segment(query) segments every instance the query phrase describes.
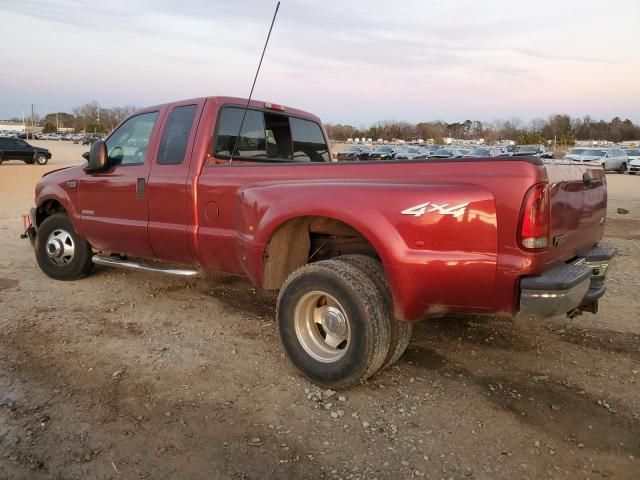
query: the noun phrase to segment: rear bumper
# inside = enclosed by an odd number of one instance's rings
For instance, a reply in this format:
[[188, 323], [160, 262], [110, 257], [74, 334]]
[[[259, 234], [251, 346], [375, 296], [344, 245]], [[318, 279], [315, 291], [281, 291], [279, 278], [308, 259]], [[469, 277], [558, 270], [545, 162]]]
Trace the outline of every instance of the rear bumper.
[[579, 258], [572, 263], [561, 265], [538, 276], [526, 277], [520, 280], [520, 313], [545, 317], [549, 317], [583, 310], [593, 312], [597, 311], [597, 301], [606, 291], [605, 279], [611, 262], [616, 252], [614, 248], [599, 243], [583, 257]]

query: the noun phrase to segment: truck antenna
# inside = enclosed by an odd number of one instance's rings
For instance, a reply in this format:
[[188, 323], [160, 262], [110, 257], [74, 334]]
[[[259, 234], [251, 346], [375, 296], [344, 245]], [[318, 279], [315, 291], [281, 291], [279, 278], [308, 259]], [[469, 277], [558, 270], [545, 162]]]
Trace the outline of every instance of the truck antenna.
[[269, 40], [278, 12], [280, 4], [278, 0], [272, 20], [265, 43], [263, 49], [257, 69], [246, 105], [243, 114], [238, 133], [235, 140], [233, 149], [230, 155], [229, 163], [231, 163], [233, 159], [235, 153], [245, 120], [247, 112], [249, 108], [254, 89]]

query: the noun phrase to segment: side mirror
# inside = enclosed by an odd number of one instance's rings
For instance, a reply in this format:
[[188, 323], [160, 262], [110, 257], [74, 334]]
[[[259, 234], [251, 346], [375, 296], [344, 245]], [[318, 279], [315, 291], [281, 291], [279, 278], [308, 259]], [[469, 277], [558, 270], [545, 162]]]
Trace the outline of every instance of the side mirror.
[[92, 144], [90, 151], [84, 154], [83, 153], [83, 158], [87, 159], [88, 163], [87, 167], [85, 167], [85, 172], [95, 172], [105, 170], [108, 166], [108, 156], [106, 144], [103, 140], [98, 140]]

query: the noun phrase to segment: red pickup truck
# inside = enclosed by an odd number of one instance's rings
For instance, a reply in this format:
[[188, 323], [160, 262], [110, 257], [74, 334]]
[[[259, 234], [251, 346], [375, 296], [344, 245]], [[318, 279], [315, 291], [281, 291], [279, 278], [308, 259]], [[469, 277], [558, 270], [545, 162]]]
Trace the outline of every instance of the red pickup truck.
[[36, 187], [36, 205], [27, 218], [25, 235], [34, 241], [37, 262], [44, 273], [55, 279], [68, 280], [87, 275], [95, 264], [187, 275], [214, 270], [244, 275], [259, 288], [279, 290], [276, 323], [283, 346], [294, 365], [312, 381], [337, 389], [361, 382], [400, 357], [409, 343], [413, 321], [453, 313], [513, 315], [520, 313], [547, 316], [596, 311], [598, 299], [605, 293], [605, 274], [615, 251], [602, 243], [607, 197], [604, 170], [598, 166], [530, 157], [344, 162], [331, 161], [329, 143], [318, 118], [303, 111], [252, 100], [245, 113], [246, 99], [210, 96], [142, 109], [121, 123], [106, 140], [94, 143], [86, 157], [89, 163], [47, 173]]

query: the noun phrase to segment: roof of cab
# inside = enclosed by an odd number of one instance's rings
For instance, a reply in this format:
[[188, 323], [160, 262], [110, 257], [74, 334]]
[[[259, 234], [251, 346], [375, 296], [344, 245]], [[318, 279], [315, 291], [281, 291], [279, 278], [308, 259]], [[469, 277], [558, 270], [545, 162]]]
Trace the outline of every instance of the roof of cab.
[[[201, 97], [175, 101], [142, 108], [135, 113], [139, 113], [157, 110], [161, 108], [170, 106], [176, 104], [200, 103], [204, 101], [214, 103], [219, 106], [228, 105], [237, 105], [244, 108], [247, 104], [247, 98], [220, 96], [210, 96], [208, 97]], [[251, 107], [263, 110], [272, 110], [277, 113], [291, 114], [295, 116], [304, 117], [315, 121], [321, 123], [320, 118], [313, 114], [305, 111], [289, 107], [277, 102], [268, 102], [252, 99], [249, 105]], [[268, 108], [268, 104], [276, 105], [284, 107], [284, 111], [277, 109], [272, 109]]]

